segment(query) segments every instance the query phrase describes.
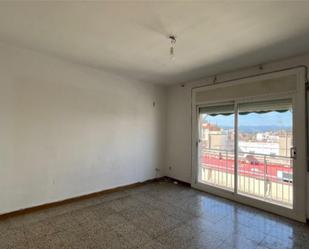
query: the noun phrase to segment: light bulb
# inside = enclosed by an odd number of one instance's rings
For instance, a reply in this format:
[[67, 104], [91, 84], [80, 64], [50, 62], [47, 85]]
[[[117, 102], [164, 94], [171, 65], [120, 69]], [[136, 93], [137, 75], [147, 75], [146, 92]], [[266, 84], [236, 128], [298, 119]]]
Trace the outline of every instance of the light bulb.
[[170, 52], [170, 58], [173, 59], [174, 59], [175, 51], [176, 37], [174, 35], [170, 35], [169, 38], [171, 43]]
[[174, 59], [174, 48], [172, 45], [170, 48], [170, 58], [173, 59]]

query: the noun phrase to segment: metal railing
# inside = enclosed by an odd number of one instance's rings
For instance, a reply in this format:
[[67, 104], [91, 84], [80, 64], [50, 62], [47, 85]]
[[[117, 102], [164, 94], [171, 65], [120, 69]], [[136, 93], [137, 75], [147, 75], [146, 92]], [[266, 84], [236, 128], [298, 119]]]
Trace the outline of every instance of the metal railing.
[[[237, 188], [239, 193], [264, 199], [265, 200], [287, 206], [291, 206], [293, 202], [293, 162], [292, 158], [278, 155], [268, 155], [256, 153], [238, 152], [238, 167], [237, 171], [238, 183]], [[202, 147], [200, 151], [200, 158], [199, 158], [201, 173], [201, 180], [207, 183], [223, 188], [234, 189], [234, 176], [235, 172], [234, 167], [234, 151], [218, 149], [210, 149]]]

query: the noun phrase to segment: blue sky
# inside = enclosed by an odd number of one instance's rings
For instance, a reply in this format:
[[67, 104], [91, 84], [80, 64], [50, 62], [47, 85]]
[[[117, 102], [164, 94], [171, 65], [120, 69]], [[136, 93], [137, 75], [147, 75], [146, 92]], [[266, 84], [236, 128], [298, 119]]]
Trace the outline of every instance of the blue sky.
[[[269, 126], [288, 127], [292, 127], [292, 112], [288, 111], [283, 113], [275, 112], [271, 112], [262, 114], [252, 113], [245, 115], [239, 115], [238, 122], [239, 122], [239, 126]], [[224, 116], [225, 115], [209, 116], [207, 114], [207, 118], [208, 122], [210, 122], [219, 126], [223, 126], [225, 127], [229, 126], [233, 126], [234, 120], [234, 115]]]

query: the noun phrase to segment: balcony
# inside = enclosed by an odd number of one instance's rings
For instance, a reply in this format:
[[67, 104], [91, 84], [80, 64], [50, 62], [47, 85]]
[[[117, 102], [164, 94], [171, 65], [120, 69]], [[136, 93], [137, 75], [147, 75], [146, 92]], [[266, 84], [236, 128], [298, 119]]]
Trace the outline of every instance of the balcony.
[[[274, 155], [265, 155], [263, 154], [238, 152], [237, 187], [238, 194], [246, 195], [291, 208], [293, 203], [293, 160], [289, 157]], [[234, 174], [234, 152], [232, 151], [216, 149], [208, 149], [202, 146], [201, 148], [199, 161], [200, 169], [200, 180], [205, 183], [229, 190], [234, 191], [234, 183], [235, 179]]]

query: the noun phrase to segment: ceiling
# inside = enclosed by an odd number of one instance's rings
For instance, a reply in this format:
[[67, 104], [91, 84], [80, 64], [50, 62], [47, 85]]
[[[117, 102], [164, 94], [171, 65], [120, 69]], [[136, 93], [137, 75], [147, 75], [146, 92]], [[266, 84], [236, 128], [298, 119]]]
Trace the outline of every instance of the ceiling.
[[[130, 78], [146, 82], [165, 84], [172, 84], [200, 79], [205, 76], [228, 71], [309, 52], [309, 2], [291, 1], [292, 2], [261, 1], [239, 2], [231, 1], [181, 2], [128, 1], [116, 2], [94, 2], [90, 1], [78, 2], [0, 2], [0, 41], [32, 49]], [[175, 34], [177, 38], [174, 61], [170, 59], [169, 50], [170, 43], [167, 37], [171, 34]]]

